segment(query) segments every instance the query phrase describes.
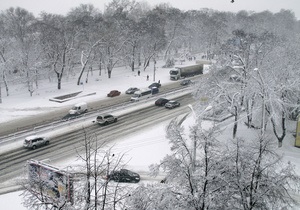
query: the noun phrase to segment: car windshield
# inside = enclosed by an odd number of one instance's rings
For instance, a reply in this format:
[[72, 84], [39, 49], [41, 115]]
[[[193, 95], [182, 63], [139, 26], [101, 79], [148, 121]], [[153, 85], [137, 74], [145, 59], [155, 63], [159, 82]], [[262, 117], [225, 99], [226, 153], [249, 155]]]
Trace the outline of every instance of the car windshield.
[[132, 171], [127, 171], [127, 174], [130, 176], [135, 176], [135, 173], [131, 172]]
[[97, 118], [98, 120], [102, 120], [103, 119], [102, 116], [98, 116]]
[[171, 70], [170, 73], [172, 75], [177, 75], [178, 73], [178, 71], [176, 70]]

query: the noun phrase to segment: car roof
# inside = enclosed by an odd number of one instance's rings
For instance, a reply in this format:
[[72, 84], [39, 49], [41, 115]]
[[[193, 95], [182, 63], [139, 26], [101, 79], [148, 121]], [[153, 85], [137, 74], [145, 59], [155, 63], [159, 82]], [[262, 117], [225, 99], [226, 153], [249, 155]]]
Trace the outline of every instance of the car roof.
[[29, 136], [24, 139], [29, 140], [31, 140], [39, 138], [40, 138], [42, 137], [35, 135], [31, 135], [33, 136]]
[[77, 103], [73, 106], [80, 106], [88, 104], [85, 102], [80, 102], [78, 103]]
[[108, 116], [114, 116], [112, 114], [106, 113], [104, 114], [98, 115], [98, 117], [101, 116], [101, 117]]

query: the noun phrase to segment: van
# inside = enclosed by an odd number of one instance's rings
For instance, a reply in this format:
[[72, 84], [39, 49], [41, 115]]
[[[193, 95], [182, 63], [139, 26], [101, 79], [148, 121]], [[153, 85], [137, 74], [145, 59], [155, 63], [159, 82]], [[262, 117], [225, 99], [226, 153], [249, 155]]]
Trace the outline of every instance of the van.
[[87, 103], [85, 102], [80, 102], [82, 103], [75, 104], [71, 109], [70, 111], [69, 109], [69, 114], [72, 115], [79, 115], [83, 113], [87, 112]]
[[144, 89], [146, 90], [142, 90], [134, 92], [134, 93], [131, 98], [131, 101], [138, 101], [144, 98], [149, 98], [151, 96], [152, 92], [152, 90], [150, 89]]

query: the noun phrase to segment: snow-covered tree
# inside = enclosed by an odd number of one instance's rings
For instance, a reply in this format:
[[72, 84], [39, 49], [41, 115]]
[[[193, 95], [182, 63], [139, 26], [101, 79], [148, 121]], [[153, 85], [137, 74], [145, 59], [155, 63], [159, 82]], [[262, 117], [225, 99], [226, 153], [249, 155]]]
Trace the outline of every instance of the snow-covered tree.
[[[223, 160], [221, 154], [217, 148], [219, 144], [215, 138], [216, 130], [203, 131], [200, 125], [196, 125], [190, 128], [190, 134], [186, 133], [179, 123], [173, 120], [167, 128], [167, 136], [171, 145], [172, 154], [168, 155], [162, 160], [160, 164], [155, 164], [150, 166], [153, 175], [157, 175], [160, 169], [167, 174], [160, 184], [155, 184], [148, 186], [142, 186], [137, 188], [132, 194], [129, 204], [131, 208], [136, 209], [212, 209], [222, 205], [218, 198], [226, 186], [226, 182], [222, 181], [220, 171], [223, 171]], [[144, 193], [139, 193], [142, 189]], [[155, 190], [155, 194], [151, 193]]]
[[73, 27], [68, 21], [68, 19], [60, 15], [56, 15], [44, 13], [42, 13], [40, 19], [37, 23], [37, 28], [38, 28], [40, 44], [42, 48], [43, 52], [43, 57], [45, 62], [45, 66], [50, 66], [52, 70], [55, 74], [57, 79], [57, 88], [61, 89], [62, 84], [62, 80], [65, 70], [70, 66], [72, 66], [74, 49], [74, 40], [77, 34]]
[[123, 154], [113, 154], [113, 148], [107, 148], [106, 142], [100, 141], [95, 134], [89, 135], [84, 131], [82, 147], [78, 148], [77, 150], [79, 161], [83, 162], [83, 166], [80, 170], [84, 172], [79, 176], [83, 178], [76, 183], [74, 205], [74, 209], [94, 209], [92, 210], [101, 209], [116, 209], [120, 208], [123, 209], [125, 205], [125, 200], [128, 196], [128, 192], [129, 188], [119, 183], [112, 182], [106, 178], [110, 173], [123, 167]]
[[148, 67], [151, 60], [152, 59], [155, 63], [158, 55], [165, 47], [167, 43], [166, 42], [165, 33], [164, 29], [166, 20], [164, 18], [161, 14], [161, 12], [160, 8], [157, 8], [147, 13], [147, 15], [141, 19], [140, 25], [141, 29], [142, 37], [141, 55], [143, 56], [144, 62], [143, 66], [144, 70]]
[[8, 60], [14, 60], [14, 65], [10, 64], [11, 68], [15, 68], [19, 73], [15, 75], [20, 75], [28, 90], [31, 96], [38, 87], [38, 80], [40, 72], [40, 61], [39, 63], [40, 55], [40, 49], [38, 43], [38, 37], [34, 27], [35, 23], [35, 17], [31, 13], [24, 9], [18, 7], [16, 8], [10, 8], [5, 11], [1, 16], [3, 23], [3, 28], [8, 36], [9, 36], [10, 48], [7, 52], [14, 52]]
[[167, 136], [170, 141], [172, 153], [164, 158], [160, 164], [150, 165], [152, 175], [156, 175], [161, 168], [167, 176], [159, 183], [147, 185], [142, 185], [136, 188], [127, 201], [130, 209], [193, 209], [197, 210], [212, 209], [264, 209], [285, 208], [295, 205], [296, 201], [291, 195], [299, 189], [299, 181], [300, 177], [295, 173], [293, 164], [283, 162], [281, 158], [275, 151], [274, 143], [272, 143], [272, 139], [258, 133], [245, 138], [225, 139], [222, 134], [216, 127], [204, 130], [197, 124], [190, 128], [188, 133], [184, 132], [183, 127], [174, 120], [168, 125]]
[[242, 209], [246, 210], [251, 209], [281, 209], [293, 206], [296, 202], [291, 195], [299, 189], [299, 176], [295, 174], [294, 167], [289, 163], [287, 164], [283, 162], [281, 158], [275, 151], [274, 143], [271, 138], [258, 134], [252, 138], [246, 140], [240, 138], [233, 140], [224, 153], [227, 160], [225, 163], [226, 172], [224, 176], [228, 184], [227, 192], [230, 196], [228, 202], [228, 209]]

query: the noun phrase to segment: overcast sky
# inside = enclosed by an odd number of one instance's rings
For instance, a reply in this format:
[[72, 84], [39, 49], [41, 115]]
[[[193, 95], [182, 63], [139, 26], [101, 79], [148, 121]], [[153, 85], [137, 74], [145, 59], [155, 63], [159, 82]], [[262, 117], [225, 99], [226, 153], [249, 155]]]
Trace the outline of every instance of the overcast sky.
[[[184, 10], [198, 9], [205, 8], [209, 8], [221, 11], [229, 11], [236, 12], [240, 10], [245, 10], [259, 12], [266, 10], [268, 10], [274, 13], [278, 12], [282, 9], [289, 9], [293, 11], [297, 19], [300, 20], [300, 0], [237, 0], [233, 3], [230, 3], [231, 0], [164, 0], [135, 0], [138, 1], [146, 1], [153, 6], [162, 2], [169, 3], [174, 7]], [[27, 10], [32, 13], [37, 17], [41, 11], [45, 11], [49, 13], [62, 14], [64, 15], [71, 10], [70, 9], [78, 6], [81, 4], [93, 4], [97, 8], [103, 11], [105, 5], [106, 5], [112, 0], [0, 0], [0, 10], [3, 11], [11, 7], [16, 7], [18, 6]]]

